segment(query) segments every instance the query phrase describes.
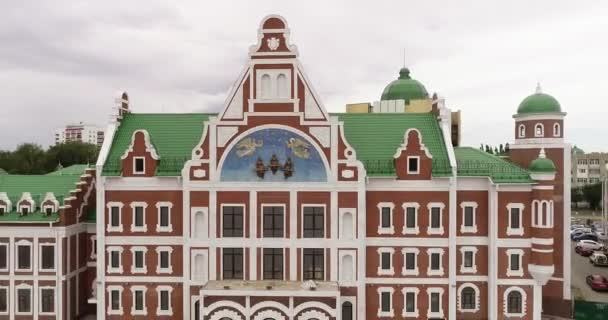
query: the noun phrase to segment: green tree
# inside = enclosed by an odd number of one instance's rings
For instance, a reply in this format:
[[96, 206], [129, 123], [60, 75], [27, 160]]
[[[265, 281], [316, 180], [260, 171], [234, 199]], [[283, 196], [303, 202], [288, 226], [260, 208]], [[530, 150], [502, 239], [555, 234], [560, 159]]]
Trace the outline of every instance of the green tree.
[[584, 200], [583, 193], [580, 187], [575, 187], [571, 188], [571, 204], [573, 204], [575, 208], [578, 208], [578, 203]]
[[95, 164], [99, 151], [99, 147], [93, 144], [74, 142], [70, 143], [58, 144], [49, 148], [47, 152], [46, 152], [44, 164], [45, 171], [50, 172], [55, 170], [60, 165], [63, 167], [67, 167], [76, 164]]
[[13, 168], [5, 169], [8, 172], [18, 174], [40, 174], [45, 173], [44, 166], [43, 167], [44, 162], [45, 152], [40, 145], [29, 143], [25, 143], [18, 146], [16, 150], [12, 153], [13, 163]]
[[601, 199], [601, 183], [596, 183], [598, 184], [586, 185], [582, 188], [582, 194], [585, 201], [589, 203], [589, 205], [592, 210], [596, 210], [599, 206]]

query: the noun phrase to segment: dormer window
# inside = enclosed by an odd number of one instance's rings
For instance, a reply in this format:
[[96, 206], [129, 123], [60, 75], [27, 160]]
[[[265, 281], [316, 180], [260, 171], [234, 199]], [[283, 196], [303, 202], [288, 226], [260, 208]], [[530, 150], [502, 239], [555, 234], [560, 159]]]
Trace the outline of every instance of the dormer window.
[[143, 157], [134, 157], [133, 160], [133, 173], [136, 174], [144, 174], [145, 172], [145, 158]]
[[416, 156], [411, 156], [407, 158], [407, 173], [410, 174], [419, 174], [420, 172], [420, 157]]
[[25, 205], [21, 205], [23, 206], [20, 206], [20, 210], [18, 211], [22, 214], [20, 215], [27, 215], [30, 211], [30, 210], [29, 206]]
[[46, 216], [50, 215], [56, 211], [54, 206], [52, 205], [46, 205], [43, 207], [43, 211]]
[[538, 123], [535, 126], [535, 137], [543, 137], [544, 135], [544, 128], [542, 124]]
[[525, 125], [521, 124], [519, 126], [518, 133], [519, 131], [518, 136], [520, 138], [524, 138], [525, 136]]
[[6, 207], [4, 206], [0, 206], [0, 215], [4, 215], [6, 212]]
[[553, 127], [553, 136], [556, 137], [560, 137], [561, 135], [561, 130], [560, 125], [559, 123], [555, 123]]

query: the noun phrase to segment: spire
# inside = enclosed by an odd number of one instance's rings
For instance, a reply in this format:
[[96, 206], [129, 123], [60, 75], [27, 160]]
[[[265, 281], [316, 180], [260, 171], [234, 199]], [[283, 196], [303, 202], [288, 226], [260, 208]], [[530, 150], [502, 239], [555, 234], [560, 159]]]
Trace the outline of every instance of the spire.
[[540, 82], [537, 82], [536, 91], [537, 95], [539, 93], [542, 93], [542, 90]]
[[546, 154], [544, 148], [541, 148], [539, 155], [539, 158], [542, 159], [546, 158]]

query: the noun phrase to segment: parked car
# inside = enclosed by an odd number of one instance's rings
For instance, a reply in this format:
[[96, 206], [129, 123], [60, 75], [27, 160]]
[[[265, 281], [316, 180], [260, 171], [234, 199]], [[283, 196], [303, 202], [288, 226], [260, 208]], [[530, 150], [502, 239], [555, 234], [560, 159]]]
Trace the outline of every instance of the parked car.
[[570, 226], [570, 229], [571, 231], [577, 229], [581, 228], [585, 228], [587, 226], [580, 224], [574, 224]]
[[601, 250], [599, 249], [603, 248], [603, 244], [593, 240], [581, 240], [577, 242], [576, 247], [580, 247], [589, 248], [595, 250]]
[[584, 257], [587, 257], [593, 254], [594, 252], [594, 250], [589, 248], [577, 247], [575, 247], [575, 252], [579, 254]]
[[592, 290], [601, 291], [608, 291], [608, 279], [605, 277], [601, 275], [589, 275], [586, 277], [586, 281], [589, 286], [590, 286]]
[[570, 232], [571, 234], [579, 232], [585, 232], [589, 233], [592, 232], [592, 229], [587, 227], [581, 227], [573, 229]]
[[574, 238], [584, 234], [588, 232], [580, 231], [574, 231], [576, 232], [572, 232], [570, 236], [572, 241], [573, 239], [574, 241]]
[[591, 240], [596, 241], [599, 239], [594, 234], [590, 233], [584, 233], [577, 236], [573, 237], [573, 240], [577, 241], [586, 240]]
[[594, 252], [594, 253], [589, 256], [590, 262], [596, 266], [608, 266], [608, 258], [604, 253], [597, 251]]

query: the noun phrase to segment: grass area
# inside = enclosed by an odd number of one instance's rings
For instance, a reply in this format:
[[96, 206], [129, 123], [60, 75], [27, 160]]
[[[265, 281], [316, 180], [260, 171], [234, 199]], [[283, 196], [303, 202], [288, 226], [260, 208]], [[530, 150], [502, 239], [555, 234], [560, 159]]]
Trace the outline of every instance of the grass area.
[[574, 300], [583, 300], [585, 299], [580, 288], [572, 286], [571, 288], [572, 292], [572, 297], [573, 295]]

